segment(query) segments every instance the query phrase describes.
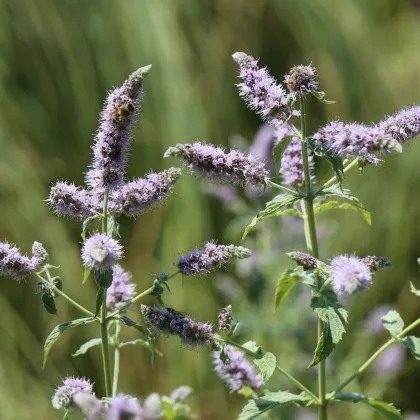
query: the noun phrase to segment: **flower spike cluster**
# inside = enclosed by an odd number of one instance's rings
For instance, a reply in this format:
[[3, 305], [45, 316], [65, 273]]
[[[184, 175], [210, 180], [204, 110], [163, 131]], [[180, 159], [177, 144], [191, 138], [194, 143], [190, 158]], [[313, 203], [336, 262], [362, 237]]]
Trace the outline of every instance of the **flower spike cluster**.
[[240, 72], [239, 75], [243, 82], [238, 85], [240, 92], [240, 96], [243, 97], [250, 108], [258, 112], [262, 118], [275, 126], [282, 124], [290, 117], [291, 113], [290, 109], [287, 104], [287, 98], [283, 88], [270, 76], [266, 68], [259, 68], [257, 64], [259, 60], [256, 60], [252, 57], [241, 52], [236, 52], [232, 57], [239, 65]]
[[52, 404], [55, 409], [62, 409], [67, 410], [71, 409], [76, 408], [74, 400], [74, 396], [81, 393], [86, 394], [92, 394], [93, 390], [92, 384], [84, 378], [66, 377], [63, 382], [63, 385], [57, 388], [52, 398]]
[[197, 175], [202, 175], [220, 183], [231, 183], [235, 185], [256, 185], [260, 184], [264, 185], [268, 182], [269, 174], [263, 163], [251, 156], [235, 150], [226, 153], [222, 148], [213, 146], [205, 143], [197, 142], [193, 144], [180, 144], [167, 150], [164, 157], [179, 157], [183, 159]]
[[83, 245], [82, 252], [82, 258], [85, 266], [88, 267], [103, 270], [114, 266], [122, 257], [122, 247], [118, 241], [104, 233], [96, 233], [86, 240]]
[[101, 115], [101, 121], [100, 125], [93, 148], [94, 156], [92, 164], [92, 168], [87, 175], [87, 179], [88, 185], [100, 195], [106, 187], [111, 190], [115, 189], [122, 184], [128, 149], [130, 141], [130, 128], [134, 122], [135, 116], [138, 111], [138, 100], [142, 94], [142, 84], [152, 66], [146, 66], [139, 69], [130, 76], [121, 87], [114, 90], [108, 95], [105, 105]]
[[293, 98], [296, 99], [303, 96], [307, 93], [312, 93], [317, 91], [319, 84], [314, 79], [316, 73], [316, 69], [311, 66], [313, 65], [306, 66], [302, 65], [298, 65], [293, 67], [288, 74], [284, 77], [284, 81], [290, 91]]
[[408, 109], [404, 109], [391, 116], [379, 124], [379, 128], [387, 134], [392, 136], [392, 138], [398, 141], [403, 142], [407, 141], [415, 137], [420, 134], [420, 106], [414, 106]]
[[111, 286], [108, 288], [106, 300], [107, 306], [109, 312], [113, 312], [120, 309], [134, 298], [135, 294], [135, 284], [130, 280], [132, 279], [131, 274], [127, 272], [119, 265], [115, 265], [113, 268], [113, 280]]
[[231, 305], [229, 305], [221, 310], [218, 316], [218, 322], [219, 330], [226, 332], [230, 330], [232, 322], [232, 310]]
[[7, 242], [0, 242], [0, 276], [9, 276], [16, 280], [20, 280], [34, 272], [39, 265], [44, 262], [37, 253], [38, 246], [34, 243], [35, 254], [30, 258], [22, 253], [19, 248]]
[[225, 382], [229, 389], [233, 392], [239, 391], [242, 387], [247, 386], [256, 391], [263, 387], [263, 380], [258, 376], [256, 374], [253, 366], [247, 361], [243, 352], [234, 348], [234, 347], [228, 344], [225, 348], [225, 352], [228, 357], [228, 363], [226, 364], [220, 359], [220, 351], [213, 352], [213, 356], [214, 368], [219, 377]]
[[170, 168], [159, 173], [151, 173], [146, 177], [135, 180], [124, 185], [117, 195], [118, 197], [117, 201], [122, 205], [122, 211], [128, 216], [136, 216], [144, 213], [164, 202], [173, 189], [174, 184], [178, 180], [182, 173], [180, 169], [176, 168]]
[[194, 321], [189, 316], [176, 311], [170, 308], [160, 308], [141, 305], [141, 310], [145, 319], [156, 333], [162, 333], [166, 335], [176, 335], [180, 337], [182, 343], [186, 344], [194, 348], [197, 346], [201, 346], [214, 347], [215, 344], [213, 338], [213, 328], [211, 324]]
[[186, 276], [195, 276], [207, 274], [213, 270], [226, 264], [230, 259], [234, 258], [243, 259], [248, 257], [252, 254], [248, 249], [240, 246], [228, 245], [230, 246], [222, 245], [218, 245], [213, 242], [207, 242], [201, 250], [197, 249], [186, 255], [180, 256], [178, 260], [177, 267], [182, 274]]

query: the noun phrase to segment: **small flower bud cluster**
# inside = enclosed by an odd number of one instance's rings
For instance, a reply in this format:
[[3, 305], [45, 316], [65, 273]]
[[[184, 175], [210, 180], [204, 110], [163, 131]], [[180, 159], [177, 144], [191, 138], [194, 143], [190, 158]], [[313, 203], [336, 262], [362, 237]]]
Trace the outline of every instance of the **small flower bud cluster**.
[[144, 79], [150, 71], [151, 66], [147, 66], [139, 69], [131, 75], [128, 79], [121, 87], [116, 89], [109, 94], [102, 112], [100, 125], [93, 148], [94, 156], [92, 167], [87, 176], [87, 182], [92, 189], [101, 192], [106, 188], [111, 190], [116, 188], [122, 184], [128, 149], [130, 141], [130, 126], [133, 124], [135, 115], [138, 110], [137, 100], [142, 94], [142, 84]]
[[285, 76], [284, 81], [290, 91], [293, 98], [295, 99], [303, 96], [307, 93], [312, 93], [317, 91], [319, 84], [314, 79], [317, 70], [310, 65], [308, 66], [299, 65], [292, 67], [289, 73]]
[[96, 233], [90, 237], [84, 242], [82, 250], [82, 258], [85, 266], [88, 267], [103, 270], [114, 266], [122, 257], [122, 247], [118, 241], [104, 233]]
[[391, 153], [400, 153], [402, 149], [400, 144], [388, 134], [378, 127], [371, 127], [357, 123], [345, 124], [339, 121], [333, 121], [314, 134], [313, 138], [318, 146], [329, 148], [339, 156], [354, 156], [362, 159], [367, 163], [376, 164], [380, 163], [377, 155], [385, 155]]
[[248, 249], [240, 246], [228, 245], [230, 246], [222, 245], [218, 245], [212, 242], [207, 242], [202, 250], [194, 250], [189, 254], [179, 257], [177, 265], [178, 268], [181, 273], [186, 276], [194, 276], [206, 274], [217, 268], [222, 266], [227, 263], [230, 259], [235, 258], [241, 259], [249, 257], [251, 253]]
[[231, 183], [235, 185], [256, 185], [260, 184], [264, 185], [268, 182], [269, 174], [263, 163], [251, 156], [235, 150], [226, 153], [222, 148], [199, 142], [192, 144], [180, 144], [167, 150], [164, 157], [180, 157], [187, 163], [194, 173], [204, 176], [220, 183]]
[[258, 376], [256, 374], [253, 366], [247, 361], [243, 352], [234, 348], [234, 347], [228, 344], [225, 348], [225, 352], [228, 357], [228, 362], [226, 365], [220, 358], [220, 351], [213, 352], [214, 369], [218, 375], [225, 383], [232, 392], [240, 391], [242, 387], [247, 386], [256, 391], [263, 387], [263, 380]]
[[19, 248], [7, 242], [0, 242], [0, 276], [10, 276], [16, 280], [20, 280], [32, 273], [33, 273], [41, 262], [37, 256], [30, 258], [22, 253]]
[[67, 410], [72, 409], [76, 407], [73, 397], [78, 394], [82, 393], [87, 394], [92, 394], [92, 385], [87, 379], [81, 378], [68, 377], [64, 379], [62, 386], [57, 388], [52, 398], [52, 406], [56, 409], [60, 409]]
[[175, 183], [182, 174], [180, 169], [176, 168], [169, 168], [169, 169], [159, 173], [151, 173], [146, 177], [135, 180], [124, 185], [118, 193], [118, 202], [122, 205], [123, 211], [127, 216], [136, 216], [145, 213], [164, 201], [172, 191]]
[[387, 134], [392, 136], [392, 138], [400, 142], [404, 142], [409, 140], [417, 136], [420, 132], [420, 106], [414, 106], [408, 109], [404, 109], [391, 116], [379, 124], [379, 128]]
[[84, 217], [91, 215], [93, 206], [92, 200], [88, 192], [85, 190], [72, 184], [65, 182], [57, 182], [56, 185], [51, 188], [49, 199], [47, 201], [54, 212], [59, 216]]
[[203, 323], [194, 321], [187, 315], [178, 312], [170, 308], [161, 308], [142, 305], [141, 310], [144, 317], [156, 333], [162, 333], [166, 335], [176, 335], [180, 337], [182, 343], [186, 344], [192, 347], [201, 346], [214, 347], [213, 332], [213, 327], [208, 323]]
[[359, 291], [365, 290], [371, 286], [372, 282], [372, 273], [370, 267], [356, 256], [341, 255], [334, 258], [331, 262], [332, 288], [339, 295], [351, 295]]
[[106, 300], [108, 311], [113, 312], [120, 309], [129, 302], [130, 302], [135, 295], [135, 284], [130, 280], [132, 279], [131, 274], [127, 272], [119, 265], [115, 265], [113, 268], [113, 280], [111, 286], [107, 290], [107, 295]]
[[232, 309], [230, 305], [221, 310], [218, 316], [218, 322], [219, 330], [226, 332], [230, 331], [232, 320]]
[[287, 99], [284, 91], [281, 85], [276, 82], [269, 74], [266, 68], [259, 68], [257, 64], [259, 60], [256, 60], [252, 57], [241, 52], [236, 52], [232, 57], [239, 65], [240, 72], [239, 75], [243, 82], [238, 85], [240, 92], [240, 96], [243, 97], [250, 108], [258, 112], [264, 120], [268, 120], [272, 124], [276, 126], [285, 122], [290, 116], [290, 110], [287, 104]]
[[368, 256], [361, 259], [362, 262], [367, 265], [372, 273], [384, 268], [392, 267], [392, 263], [387, 259], [384, 257], [372, 256]]
[[304, 253], [296, 251], [296, 252], [287, 253], [288, 256], [293, 260], [300, 266], [301, 266], [306, 270], [312, 270], [317, 268], [317, 261], [314, 257], [309, 254]]
[[38, 264], [37, 265], [45, 264], [48, 260], [49, 256], [47, 252], [42, 244], [36, 241], [33, 244], [32, 248], [32, 252], [33, 258], [37, 260]]

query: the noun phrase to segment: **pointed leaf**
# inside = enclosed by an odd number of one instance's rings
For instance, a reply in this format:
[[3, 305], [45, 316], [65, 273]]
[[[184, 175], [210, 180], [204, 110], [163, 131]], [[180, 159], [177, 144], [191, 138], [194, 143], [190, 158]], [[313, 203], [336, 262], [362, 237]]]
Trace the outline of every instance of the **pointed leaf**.
[[275, 371], [277, 362], [275, 357], [272, 353], [268, 352], [264, 354], [264, 356], [260, 359], [254, 359], [254, 362], [260, 370], [260, 371], [264, 382], [265, 384]]
[[327, 161], [331, 166], [335, 174], [340, 185], [344, 179], [344, 167], [342, 158], [335, 153], [330, 148], [317, 146], [315, 142], [312, 138], [307, 138], [308, 145], [314, 153], [316, 155], [321, 157]]
[[381, 318], [382, 323], [385, 329], [387, 329], [393, 337], [394, 337], [401, 333], [404, 327], [404, 322], [398, 312], [394, 310], [390, 310], [386, 315]]
[[49, 314], [58, 315], [57, 310], [55, 303], [54, 297], [51, 291], [49, 290], [48, 290], [43, 293], [41, 297], [43, 305], [46, 310]]
[[96, 304], [95, 313], [95, 317], [97, 317], [100, 311], [105, 298], [106, 292], [107, 289], [100, 287], [98, 290], [96, 297]]
[[55, 342], [59, 339], [62, 334], [69, 329], [73, 328], [77, 326], [87, 324], [95, 321], [95, 318], [90, 317], [88, 318], [83, 318], [74, 320], [70, 322], [66, 322], [59, 325], [55, 327], [47, 338], [44, 347], [44, 357], [43, 366], [44, 368], [50, 351]]
[[82, 280], [82, 285], [86, 282], [89, 277], [92, 270], [91, 268], [85, 268], [84, 273], [83, 282]]
[[336, 201], [327, 201], [329, 202], [319, 203], [315, 204], [314, 209], [314, 214], [318, 214], [324, 211], [335, 209], [353, 210], [358, 211], [352, 204], [348, 203], [339, 203]]
[[150, 337], [150, 333], [148, 329], [145, 327], [138, 324], [137, 323], [126, 316], [122, 315], [119, 315], [118, 318], [123, 324], [129, 327], [132, 327], [138, 330], [146, 339]]
[[277, 144], [276, 144], [272, 150], [273, 159], [275, 163], [275, 170], [276, 176], [278, 175], [280, 170], [281, 164], [281, 158], [284, 152], [291, 141], [295, 135], [291, 135], [283, 137]]
[[420, 338], [413, 336], [407, 336], [400, 340], [410, 351], [415, 358], [419, 360], [420, 360]]
[[335, 348], [335, 345], [333, 341], [331, 336], [331, 332], [327, 323], [324, 323], [324, 328], [323, 332], [320, 337], [315, 350], [315, 354], [313, 360], [307, 368], [308, 369], [316, 365], [327, 358], [332, 352]]
[[282, 303], [286, 300], [294, 286], [295, 286], [297, 282], [301, 281], [308, 280], [308, 275], [306, 275], [304, 271], [296, 269], [294, 270], [285, 270], [282, 275], [278, 281], [275, 294], [274, 305], [274, 313]]
[[111, 286], [113, 279], [113, 271], [112, 269], [100, 270], [94, 269], [94, 278], [97, 285], [101, 288], [108, 288]]
[[83, 344], [82, 345], [74, 354], [71, 355], [74, 357], [76, 357], [84, 354], [90, 349], [101, 344], [102, 340], [99, 338], [94, 338]]
[[420, 296], [420, 290], [417, 290], [411, 281], [410, 284], [410, 290], [414, 295], [419, 296]]

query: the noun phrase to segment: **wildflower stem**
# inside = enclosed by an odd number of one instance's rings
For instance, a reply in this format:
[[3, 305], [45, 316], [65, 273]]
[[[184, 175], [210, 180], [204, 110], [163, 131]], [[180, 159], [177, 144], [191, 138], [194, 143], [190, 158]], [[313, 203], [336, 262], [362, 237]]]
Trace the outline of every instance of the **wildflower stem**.
[[274, 188], [277, 189], [282, 190], [289, 193], [294, 194], [296, 194], [296, 191], [293, 190], [282, 185], [275, 183], [271, 181], [269, 181], [268, 184]]
[[404, 329], [401, 333], [394, 337], [389, 340], [378, 349], [358, 370], [349, 377], [341, 384], [337, 388], [336, 390], [329, 395], [328, 399], [332, 399], [335, 395], [366, 370], [375, 360], [378, 357], [388, 348], [392, 345], [396, 343], [401, 339], [405, 337], [409, 332], [415, 328], [420, 325], [420, 318], [411, 324]]
[[[111, 397], [112, 388], [111, 367], [110, 363], [109, 350], [108, 338], [107, 321], [106, 292], [105, 290], [105, 294], [101, 309], [101, 318], [100, 320], [101, 326], [102, 354], [103, 358], [104, 374], [105, 383], [106, 397]], [[107, 234], [108, 226], [108, 216], [107, 212], [108, 206], [109, 191], [106, 187], [104, 197], [103, 213], [102, 226], [102, 232]]]
[[[278, 365], [276, 365], [276, 370], [296, 385], [300, 390], [304, 392], [317, 404], [321, 403], [320, 402], [317, 396], [314, 394], [299, 381], [294, 377]], [[233, 346], [243, 351], [250, 356], [257, 359], [260, 359], [262, 355], [255, 352], [233, 341], [214, 338], [218, 341], [224, 342]]]
[[[312, 256], [318, 259], [319, 256], [316, 229], [311, 181], [308, 152], [308, 146], [306, 136], [306, 121], [304, 99], [300, 96], [301, 126], [301, 137], [302, 157], [304, 169], [305, 188], [306, 194], [302, 209], [306, 242], [308, 251]], [[326, 386], [325, 361], [321, 361], [318, 366], [318, 399], [320, 404], [318, 414], [320, 420], [328, 420], [327, 406], [325, 398], [326, 394]], [[317, 330], [318, 342], [322, 334], [324, 326], [322, 320], [318, 317], [318, 326]], [[322, 287], [321, 280], [317, 274], [316, 279], [318, 291]]]
[[119, 337], [120, 329], [120, 324], [118, 321], [116, 324], [115, 341], [116, 341], [114, 349], [114, 371], [113, 376], [112, 391], [112, 395], [114, 398], [117, 394], [118, 386], [119, 373], [120, 361], [120, 341]]
[[[358, 160], [356, 157], [355, 159], [345, 166], [343, 170], [343, 173], [346, 173], [351, 169], [357, 165], [358, 161]], [[325, 188], [330, 186], [337, 182], [337, 176], [335, 176], [326, 182], [322, 188]]]

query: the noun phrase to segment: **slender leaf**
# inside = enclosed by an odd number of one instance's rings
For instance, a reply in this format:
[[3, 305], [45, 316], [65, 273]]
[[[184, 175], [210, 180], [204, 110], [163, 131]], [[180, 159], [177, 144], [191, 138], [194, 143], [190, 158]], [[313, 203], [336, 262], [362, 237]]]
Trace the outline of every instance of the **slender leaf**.
[[43, 305], [46, 310], [49, 314], [58, 315], [58, 314], [53, 294], [50, 290], [46, 290], [42, 295], [41, 297]]
[[336, 201], [327, 201], [329, 202], [320, 203], [316, 203], [314, 207], [314, 214], [318, 214], [324, 211], [336, 209], [352, 210], [359, 211], [351, 204], [346, 202], [344, 203], [339, 203]]
[[276, 176], [278, 175], [280, 170], [281, 164], [281, 158], [285, 150], [295, 135], [289, 135], [284, 137], [283, 137], [274, 147], [272, 151], [273, 159], [275, 163], [275, 170]]
[[76, 357], [84, 354], [90, 349], [101, 344], [102, 340], [99, 338], [94, 338], [83, 344], [82, 345], [74, 354], [71, 355], [74, 357]]
[[137, 323], [126, 316], [123, 315], [119, 315], [118, 318], [123, 324], [129, 327], [132, 327], [136, 329], [147, 339], [150, 337], [150, 333], [148, 329], [145, 327], [138, 324]]
[[328, 324], [324, 322], [324, 327], [323, 332], [320, 337], [318, 341], [313, 360], [310, 364], [307, 369], [308, 369], [318, 364], [329, 356], [335, 348], [335, 345], [332, 339], [331, 332]]
[[59, 325], [55, 327], [47, 338], [44, 347], [44, 357], [43, 366], [45, 367], [46, 362], [50, 351], [55, 342], [59, 339], [62, 334], [69, 329], [82, 325], [90, 323], [95, 321], [95, 318], [90, 317], [88, 318], [83, 318], [74, 320], [70, 322], [66, 322]]
[[325, 99], [326, 95], [326, 93], [322, 91], [317, 91], [312, 93], [315, 98], [321, 102], [325, 104], [334, 104], [337, 102], [335, 101], [330, 101]]
[[91, 268], [85, 268], [84, 273], [84, 275], [82, 283], [83, 285], [86, 282], [89, 277], [92, 270]]
[[381, 318], [382, 323], [385, 329], [387, 329], [393, 337], [394, 337], [401, 333], [404, 327], [404, 322], [398, 312], [394, 310], [390, 310], [386, 315]]
[[264, 354], [264, 356], [260, 359], [254, 359], [254, 363], [256, 364], [260, 371], [264, 382], [265, 384], [268, 380], [273, 374], [276, 368], [277, 361], [275, 356], [272, 353], [268, 352]]
[[415, 358], [419, 360], [420, 360], [420, 338], [413, 336], [407, 336], [400, 340], [410, 351]]
[[282, 303], [286, 300], [296, 283], [300, 281], [307, 281], [309, 276], [303, 271], [299, 269], [293, 270], [285, 270], [279, 279], [277, 284], [274, 301], [274, 313]]
[[120, 343], [119, 347], [123, 347], [129, 345], [140, 345], [150, 350], [152, 349], [152, 347], [149, 342], [141, 339], [138, 339], [134, 340], [124, 340]]
[[95, 317], [97, 317], [100, 311], [105, 298], [106, 292], [107, 289], [105, 288], [99, 287], [98, 292], [97, 290], [96, 302], [95, 313]]

